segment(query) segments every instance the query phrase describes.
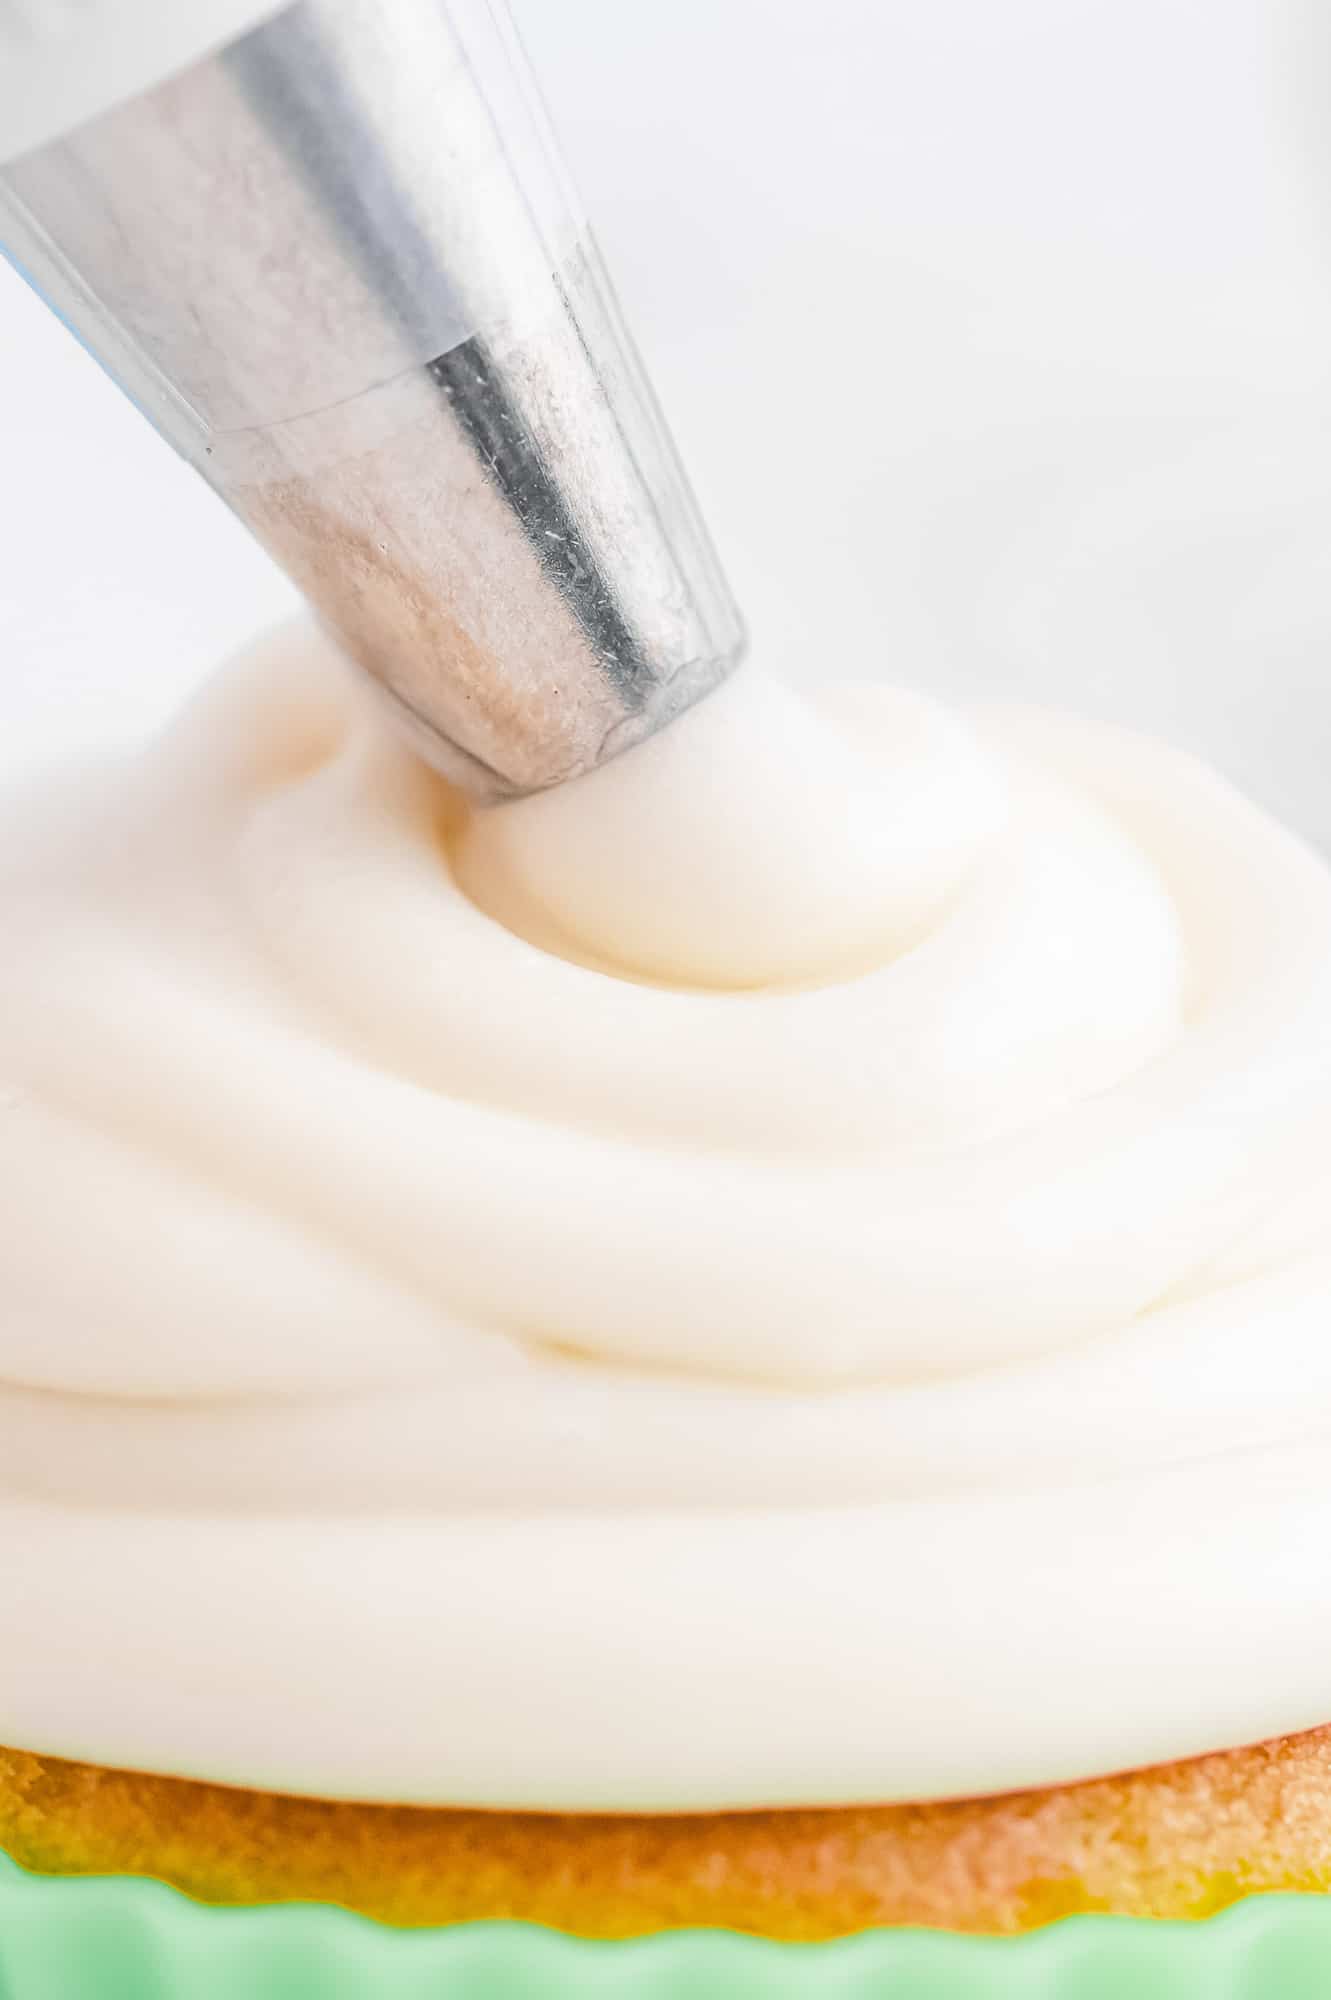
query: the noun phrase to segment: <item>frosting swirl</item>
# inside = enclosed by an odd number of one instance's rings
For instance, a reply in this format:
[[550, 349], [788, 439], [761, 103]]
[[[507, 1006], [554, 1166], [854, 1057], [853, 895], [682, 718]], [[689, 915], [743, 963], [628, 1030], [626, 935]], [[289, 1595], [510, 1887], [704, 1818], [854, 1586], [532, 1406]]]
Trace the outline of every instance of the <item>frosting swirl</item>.
[[[0, 846], [0, 1175], [0, 1546], [39, 1606], [0, 1683], [0, 1732], [36, 1748], [301, 1790], [555, 1807], [833, 1803], [1047, 1782], [1326, 1720], [1307, 1652], [1331, 1627], [1328, 1592], [1290, 1579], [1295, 1551], [1322, 1570], [1331, 1492], [1317, 1440], [1331, 1416], [1331, 877], [1319, 859], [1191, 760], [1121, 732], [1036, 713], [957, 718], [910, 694], [854, 685], [812, 705], [744, 676], [631, 758], [560, 792], [477, 816], [397, 745], [305, 632], [267, 641], [144, 753], [11, 801]], [[146, 1703], [133, 1662], [152, 1659], [163, 1697]], [[1241, 1623], [1244, 1673], [1214, 1671]]]

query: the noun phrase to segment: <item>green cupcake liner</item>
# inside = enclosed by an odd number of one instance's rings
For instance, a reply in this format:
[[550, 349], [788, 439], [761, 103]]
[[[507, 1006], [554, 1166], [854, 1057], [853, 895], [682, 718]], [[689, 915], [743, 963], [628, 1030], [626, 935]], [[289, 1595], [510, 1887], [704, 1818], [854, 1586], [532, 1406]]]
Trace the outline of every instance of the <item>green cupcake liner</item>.
[[1257, 1896], [1218, 1916], [1194, 1924], [1098, 1916], [1072, 1917], [1020, 1938], [974, 1938], [924, 1930], [874, 1931], [825, 1945], [783, 1945], [718, 1931], [675, 1932], [627, 1943], [590, 1943], [518, 1923], [469, 1924], [430, 1930], [394, 1930], [333, 1907], [303, 1904], [232, 1910], [205, 1907], [154, 1881], [134, 1878], [51, 1878], [29, 1875], [0, 1856], [0, 1996], [8, 2000], [732, 2000], [1327, 2000], [1331, 1993], [1331, 1896]]

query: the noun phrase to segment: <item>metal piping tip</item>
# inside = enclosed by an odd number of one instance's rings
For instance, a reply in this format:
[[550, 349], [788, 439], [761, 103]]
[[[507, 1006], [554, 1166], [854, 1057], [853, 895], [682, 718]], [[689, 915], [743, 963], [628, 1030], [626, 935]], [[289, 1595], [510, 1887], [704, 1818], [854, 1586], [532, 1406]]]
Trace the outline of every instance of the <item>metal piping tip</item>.
[[591, 238], [574, 204], [510, 22], [485, 0], [298, 0], [268, 22], [157, 88], [0, 170], [0, 233], [56, 309], [291, 576], [344, 649], [381, 687], [425, 756], [481, 800], [520, 796], [583, 774], [660, 729], [724, 678], [743, 653], [743, 627]]

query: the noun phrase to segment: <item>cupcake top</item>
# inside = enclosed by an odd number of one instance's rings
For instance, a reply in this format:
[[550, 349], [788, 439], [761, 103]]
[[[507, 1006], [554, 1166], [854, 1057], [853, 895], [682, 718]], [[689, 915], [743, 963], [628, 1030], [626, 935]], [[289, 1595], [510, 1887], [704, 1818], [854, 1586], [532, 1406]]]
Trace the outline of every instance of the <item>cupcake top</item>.
[[1039, 713], [960, 718], [902, 691], [852, 684], [808, 705], [748, 672], [634, 756], [562, 791], [478, 816], [398, 746], [312, 633], [267, 641], [143, 752], [11, 798], [0, 853], [0, 1544], [22, 1613], [0, 1677], [0, 1736], [37, 1750], [298, 1792], [443, 1803], [640, 1810], [938, 1797], [1062, 1781], [1324, 1722], [1331, 1535], [1331, 875], [1311, 852], [1189, 759], [1121, 732]]

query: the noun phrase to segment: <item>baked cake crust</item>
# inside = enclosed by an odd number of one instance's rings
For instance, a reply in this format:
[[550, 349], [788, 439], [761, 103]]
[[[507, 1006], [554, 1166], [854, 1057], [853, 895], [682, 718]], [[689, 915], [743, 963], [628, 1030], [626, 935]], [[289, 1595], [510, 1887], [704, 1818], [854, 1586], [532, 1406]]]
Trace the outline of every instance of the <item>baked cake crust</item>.
[[0, 1749], [0, 1845], [28, 1869], [66, 1874], [127, 1873], [155, 1875], [210, 1903], [329, 1900], [402, 1925], [512, 1918], [608, 1938], [688, 1925], [725, 1926], [784, 1940], [822, 1939], [872, 1925], [916, 1923], [969, 1931], [1016, 1932], [1078, 1910], [1200, 1918], [1250, 1892], [1331, 1887], [1331, 1725], [1296, 1736], [1078, 1785], [943, 1804], [642, 1817], [531, 1814], [324, 1802], [127, 1772]]

